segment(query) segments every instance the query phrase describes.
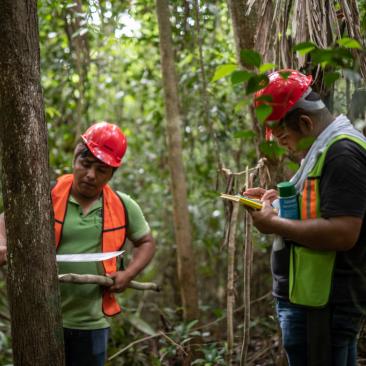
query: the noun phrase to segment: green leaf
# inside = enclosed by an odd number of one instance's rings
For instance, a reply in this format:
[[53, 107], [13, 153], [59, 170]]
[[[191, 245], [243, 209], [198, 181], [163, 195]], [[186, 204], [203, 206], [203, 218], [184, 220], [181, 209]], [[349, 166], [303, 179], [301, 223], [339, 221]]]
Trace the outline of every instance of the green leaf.
[[256, 136], [255, 132], [252, 130], [239, 130], [241, 131], [236, 131], [233, 135], [234, 138], [239, 138], [250, 139]]
[[72, 82], [76, 84], [77, 83], [80, 81], [80, 78], [78, 74], [74, 73], [73, 75], [72, 73], [71, 80]]
[[344, 37], [340, 39], [336, 42], [341, 46], [346, 48], [357, 49], [362, 49], [362, 48], [359, 42], [356, 40], [352, 38], [346, 37]]
[[218, 196], [218, 192], [214, 190], [207, 190], [202, 193], [202, 196], [209, 199], [217, 198]]
[[198, 320], [194, 320], [190, 321], [187, 325], [187, 329], [189, 332], [191, 328], [192, 329], [198, 322]]
[[259, 74], [252, 77], [248, 80], [248, 83], [246, 89], [246, 95], [251, 94], [259, 90], [264, 88], [269, 82], [269, 80], [267, 76], [263, 74]]
[[338, 48], [334, 49], [316, 49], [312, 54], [312, 59], [315, 64], [320, 64], [324, 67], [329, 65], [333, 66], [340, 67], [352, 68], [353, 62], [353, 57], [351, 53], [348, 49], [342, 48]]
[[213, 308], [213, 313], [216, 318], [219, 318], [223, 316], [224, 312], [222, 308], [215, 308], [214, 310]]
[[258, 53], [252, 50], [248, 49], [245, 49], [240, 52], [240, 56], [242, 61], [245, 65], [246, 66], [254, 66], [258, 68], [260, 67], [261, 63], [261, 55]]
[[187, 56], [182, 58], [179, 62], [179, 67], [183, 68], [184, 66], [188, 65], [192, 62], [193, 56], [193, 54], [188, 54]]
[[311, 42], [302, 42], [304, 43], [300, 43], [294, 46], [293, 50], [296, 52], [297, 52], [302, 56], [303, 56], [317, 48], [315, 44]]
[[144, 333], [151, 336], [156, 334], [156, 333], [152, 327], [149, 324], [139, 317], [135, 315], [131, 315], [133, 316], [129, 316], [128, 319], [132, 325], [143, 333]]
[[287, 80], [288, 78], [291, 74], [291, 72], [289, 71], [283, 71], [279, 72], [279, 73], [283, 79]]
[[237, 65], [233, 64], [224, 64], [226, 65], [221, 65], [217, 67], [214, 75], [211, 81], [214, 82], [231, 74], [237, 69]]
[[316, 49], [312, 54], [313, 62], [317, 64], [317, 63], [319, 64], [324, 62], [327, 63], [331, 63], [332, 59], [332, 50], [328, 49]]
[[297, 148], [299, 151], [303, 151], [308, 149], [312, 145], [315, 140], [315, 137], [311, 136], [312, 137], [306, 137], [301, 139], [297, 144]]
[[53, 119], [53, 118], [58, 117], [62, 116], [61, 115], [61, 114], [55, 107], [49, 106], [45, 108], [45, 112], [46, 116], [47, 116]]
[[234, 109], [237, 114], [239, 112], [246, 107], [252, 102], [251, 98], [244, 98], [241, 100], [235, 105]]
[[265, 141], [267, 142], [262, 142], [259, 147], [260, 147], [260, 151], [266, 156], [273, 158], [276, 158], [282, 156], [286, 151], [285, 149], [281, 147], [274, 141], [268, 141], [270, 142]]
[[272, 70], [276, 68], [276, 65], [271, 63], [265, 63], [267, 64], [263, 64], [259, 67], [259, 71], [260, 73], [264, 73], [271, 70]]
[[334, 82], [340, 78], [340, 74], [337, 72], [329, 72], [324, 75], [324, 80], [325, 84], [327, 87], [331, 86]]
[[263, 123], [266, 119], [272, 112], [273, 108], [270, 106], [266, 104], [262, 104], [255, 108], [255, 112], [256, 116], [259, 121], [259, 122]]
[[231, 81], [233, 85], [245, 82], [254, 74], [247, 71], [241, 70], [236, 70], [238, 71], [234, 71], [231, 75]]
[[256, 101], [259, 101], [270, 102], [268, 103], [272, 102], [273, 98], [272, 95], [262, 95], [258, 97], [257, 96]]
[[191, 364], [192, 366], [195, 365], [200, 365], [204, 364], [205, 360], [206, 359], [200, 358], [198, 358], [194, 360]]
[[291, 161], [290, 160], [287, 164], [288, 169], [294, 172], [296, 172], [299, 168], [300, 165], [298, 163]]

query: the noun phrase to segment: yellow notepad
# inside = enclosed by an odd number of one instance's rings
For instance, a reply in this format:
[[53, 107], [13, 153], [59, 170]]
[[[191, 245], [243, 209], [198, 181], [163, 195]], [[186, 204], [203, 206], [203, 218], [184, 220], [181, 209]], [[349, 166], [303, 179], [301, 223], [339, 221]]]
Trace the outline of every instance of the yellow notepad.
[[231, 195], [222, 193], [220, 196], [221, 198], [233, 201], [242, 204], [251, 208], [260, 210], [262, 207], [263, 203], [259, 200], [247, 197], [239, 194], [235, 195]]

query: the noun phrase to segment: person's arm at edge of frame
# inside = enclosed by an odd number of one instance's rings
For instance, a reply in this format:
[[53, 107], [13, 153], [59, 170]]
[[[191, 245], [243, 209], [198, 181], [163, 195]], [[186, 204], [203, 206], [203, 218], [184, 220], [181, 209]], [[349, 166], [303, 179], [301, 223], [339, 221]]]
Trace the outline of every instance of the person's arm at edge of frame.
[[1, 213], [0, 216], [0, 266], [6, 264], [7, 260], [7, 254], [6, 235], [6, 230], [5, 226], [4, 213]]
[[254, 226], [261, 232], [265, 234], [276, 234], [294, 241], [299, 244], [312, 249], [323, 250], [346, 251], [351, 249], [355, 244], [359, 236], [362, 224], [362, 218], [350, 216], [343, 216], [327, 218], [320, 218], [304, 220], [292, 220], [279, 217], [274, 211], [268, 200], [264, 200], [264, 204], [261, 210], [249, 210], [252, 217]]
[[148, 265], [154, 255], [155, 251], [155, 242], [153, 238], [151, 233], [149, 233], [137, 240], [132, 242], [134, 246], [132, 259], [125, 270], [111, 273], [108, 277], [114, 278], [115, 283], [109, 288], [110, 291], [115, 292], [121, 292], [125, 290], [130, 282], [132, 280]]

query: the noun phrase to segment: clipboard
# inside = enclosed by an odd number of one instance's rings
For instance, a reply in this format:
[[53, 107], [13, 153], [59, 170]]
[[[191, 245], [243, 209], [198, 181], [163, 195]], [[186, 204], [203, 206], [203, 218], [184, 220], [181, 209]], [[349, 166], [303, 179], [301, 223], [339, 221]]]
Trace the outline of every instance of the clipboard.
[[248, 207], [259, 210], [262, 208], [263, 204], [260, 200], [255, 199], [244, 196], [239, 194], [235, 195], [231, 195], [223, 193], [221, 193], [220, 196], [221, 198], [240, 203], [241, 204]]

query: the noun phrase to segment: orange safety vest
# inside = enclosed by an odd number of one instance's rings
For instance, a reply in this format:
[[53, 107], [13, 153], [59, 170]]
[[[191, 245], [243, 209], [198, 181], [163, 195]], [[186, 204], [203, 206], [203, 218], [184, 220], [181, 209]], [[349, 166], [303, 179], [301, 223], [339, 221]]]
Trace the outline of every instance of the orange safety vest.
[[[126, 214], [125, 207], [120, 197], [111, 189], [109, 185], [105, 185], [103, 189], [102, 218], [102, 252], [106, 252], [119, 251], [124, 244], [126, 239]], [[54, 227], [56, 243], [56, 249], [62, 242], [62, 232], [67, 210], [68, 199], [70, 194], [73, 180], [73, 174], [68, 174], [60, 177], [52, 191], [52, 199], [54, 214]], [[105, 315], [112, 316], [119, 313], [121, 309], [115, 298], [114, 294], [105, 289], [103, 296], [102, 309]], [[117, 271], [117, 259], [114, 258], [103, 261], [104, 270], [106, 274]]]

